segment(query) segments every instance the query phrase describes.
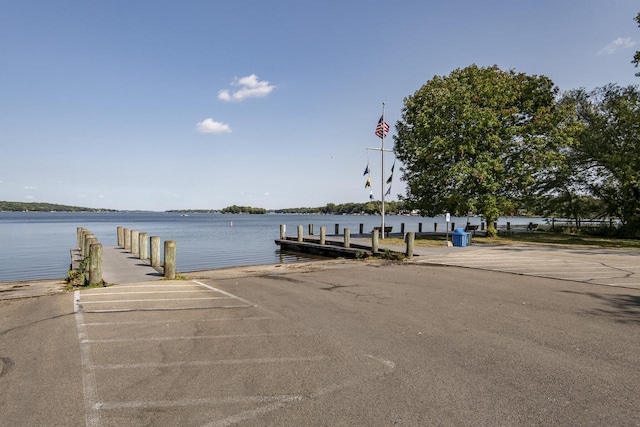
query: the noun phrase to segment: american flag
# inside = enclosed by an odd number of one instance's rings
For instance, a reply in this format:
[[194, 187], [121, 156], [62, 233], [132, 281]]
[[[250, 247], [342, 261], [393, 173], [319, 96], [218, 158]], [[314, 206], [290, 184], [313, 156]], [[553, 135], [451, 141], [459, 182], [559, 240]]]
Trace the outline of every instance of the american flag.
[[383, 116], [381, 116], [376, 127], [375, 134], [380, 138], [382, 138], [388, 134], [389, 129], [389, 125], [383, 120]]

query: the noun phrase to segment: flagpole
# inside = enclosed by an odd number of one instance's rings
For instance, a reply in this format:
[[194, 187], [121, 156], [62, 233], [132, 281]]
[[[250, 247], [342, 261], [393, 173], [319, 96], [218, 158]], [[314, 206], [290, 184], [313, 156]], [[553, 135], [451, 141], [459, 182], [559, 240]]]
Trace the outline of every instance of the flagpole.
[[381, 198], [382, 202], [381, 211], [381, 239], [384, 239], [385, 221], [385, 194], [384, 187], [385, 189], [384, 170], [384, 141], [385, 135], [384, 128], [385, 120], [384, 116], [385, 110], [385, 102], [382, 102], [382, 122], [383, 130], [382, 128], [381, 157], [381, 192], [382, 196]]

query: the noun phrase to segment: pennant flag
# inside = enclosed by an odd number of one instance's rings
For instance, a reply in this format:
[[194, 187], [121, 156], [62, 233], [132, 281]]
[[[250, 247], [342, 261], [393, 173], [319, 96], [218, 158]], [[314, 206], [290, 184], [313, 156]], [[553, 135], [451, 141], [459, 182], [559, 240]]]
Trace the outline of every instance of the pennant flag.
[[391, 191], [391, 185], [385, 194], [386, 195], [390, 195]]
[[393, 173], [392, 173], [386, 182], [388, 184], [390, 184], [392, 181], [393, 177]]
[[389, 125], [383, 120], [383, 116], [381, 116], [378, 123], [376, 127], [375, 134], [380, 138], [382, 138], [388, 134], [389, 129]]
[[369, 164], [367, 164], [366, 168], [363, 174], [363, 176], [369, 174], [370, 170], [369, 172]]
[[369, 199], [370, 197], [370, 200], [373, 200], [374, 198], [372, 190], [370, 193]]
[[365, 188], [367, 188], [371, 186], [370, 179], [368, 176], [366, 183], [365, 184]]
[[392, 174], [393, 174], [395, 166], [395, 159], [391, 169]]

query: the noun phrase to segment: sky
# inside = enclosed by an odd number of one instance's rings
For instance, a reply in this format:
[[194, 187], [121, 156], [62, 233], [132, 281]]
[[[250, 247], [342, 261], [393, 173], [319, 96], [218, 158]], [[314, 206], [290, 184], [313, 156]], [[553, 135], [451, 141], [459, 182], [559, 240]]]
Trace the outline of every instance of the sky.
[[[70, 1], [0, 0], [0, 201], [39, 202], [124, 210], [219, 209], [236, 204], [270, 209], [323, 206], [329, 203], [368, 202], [371, 193], [379, 201], [394, 158], [390, 151], [385, 154], [385, 170], [382, 174], [380, 151], [382, 140], [373, 134], [384, 107], [385, 120], [391, 127], [384, 148], [392, 148], [396, 122], [400, 120], [404, 101], [432, 78], [472, 64], [547, 76], [563, 91], [580, 88], [592, 89], [609, 84], [640, 84], [631, 60], [640, 46], [640, 30], [633, 18], [640, 12], [638, 0], [473, 0], [321, 1], [291, 0]], [[397, 164], [388, 200], [395, 200], [406, 190]], [[371, 173], [372, 188], [364, 188], [367, 163]]]

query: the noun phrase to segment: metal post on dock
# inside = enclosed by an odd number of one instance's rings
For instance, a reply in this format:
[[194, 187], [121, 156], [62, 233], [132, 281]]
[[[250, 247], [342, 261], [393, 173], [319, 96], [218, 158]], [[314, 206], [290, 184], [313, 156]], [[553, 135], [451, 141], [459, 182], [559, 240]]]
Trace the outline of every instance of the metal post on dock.
[[150, 258], [150, 263], [152, 267], [160, 267], [160, 236], [150, 236], [150, 245], [151, 249]]
[[434, 232], [437, 232], [438, 230], [438, 223], [436, 222], [434, 222]]
[[451, 222], [451, 231], [453, 232], [455, 229], [455, 222]]
[[339, 235], [339, 224], [335, 224], [335, 233], [333, 234], [338, 235]]
[[359, 233], [360, 235], [364, 234], [364, 225], [365, 224], [361, 223], [359, 225]]
[[405, 253], [406, 257], [411, 258], [413, 257], [415, 238], [415, 233], [413, 232], [408, 232], [406, 238], [406, 251]]
[[318, 242], [322, 245], [324, 245], [326, 240], [326, 228], [325, 226], [321, 226], [320, 229], [320, 242]]
[[139, 233], [141, 233], [137, 230], [132, 230], [131, 233], [131, 252], [134, 256], [139, 254]]
[[421, 233], [422, 233], [423, 228], [423, 224], [421, 222], [419, 223], [418, 224], [418, 232]]
[[405, 223], [401, 223], [401, 226], [400, 233], [404, 235], [405, 229]]
[[144, 232], [143, 232], [139, 234], [139, 249], [138, 258], [142, 260], [144, 260], [148, 259], [148, 244], [149, 246], [148, 237], [148, 233]]
[[303, 242], [304, 238], [303, 237], [303, 227], [302, 225], [298, 225], [297, 228], [297, 241], [299, 242]]
[[89, 284], [97, 284], [102, 283], [102, 259], [103, 245], [100, 243], [95, 243], [90, 245], [89, 266]]
[[350, 248], [350, 228], [345, 228], [344, 231], [344, 248]]
[[373, 254], [377, 253], [379, 248], [379, 235], [378, 231], [374, 229], [372, 232], [372, 245], [371, 250]]
[[172, 240], [164, 241], [164, 277], [167, 279], [175, 279], [176, 273], [176, 242]]

